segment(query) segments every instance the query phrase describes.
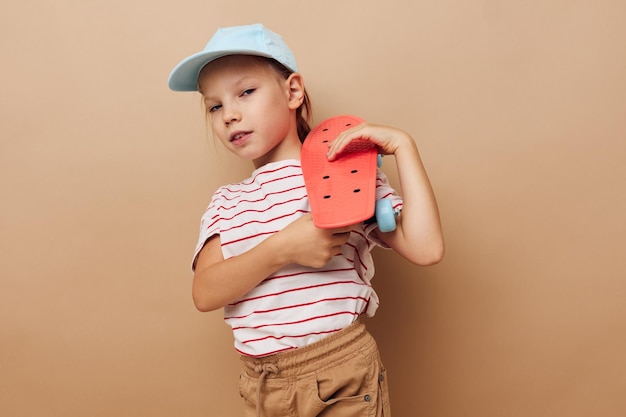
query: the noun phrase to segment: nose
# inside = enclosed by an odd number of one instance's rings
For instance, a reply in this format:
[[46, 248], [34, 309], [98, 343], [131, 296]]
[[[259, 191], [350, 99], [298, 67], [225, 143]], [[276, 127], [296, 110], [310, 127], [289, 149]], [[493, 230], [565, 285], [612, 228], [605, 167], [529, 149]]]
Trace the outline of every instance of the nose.
[[223, 115], [223, 119], [225, 124], [228, 125], [234, 122], [240, 121], [241, 119], [241, 114], [237, 106], [232, 105], [228, 105], [230, 106], [224, 108]]

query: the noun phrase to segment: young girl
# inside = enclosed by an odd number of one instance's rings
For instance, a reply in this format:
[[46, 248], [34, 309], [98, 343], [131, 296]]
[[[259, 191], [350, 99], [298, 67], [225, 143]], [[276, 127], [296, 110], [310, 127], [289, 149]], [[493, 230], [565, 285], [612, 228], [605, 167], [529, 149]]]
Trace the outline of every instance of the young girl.
[[253, 163], [255, 169], [247, 180], [218, 188], [202, 218], [200, 236], [193, 260], [193, 300], [200, 312], [224, 308], [225, 321], [233, 328], [236, 349], [242, 356], [240, 392], [245, 404], [246, 416], [390, 416], [386, 374], [375, 342], [359, 319], [360, 315], [373, 316], [379, 301], [370, 283], [375, 271], [370, 252], [375, 245], [393, 249], [415, 265], [429, 265], [441, 261], [444, 248], [437, 205], [415, 143], [407, 133], [393, 128], [364, 123], [344, 132], [329, 145], [328, 157], [331, 161], [341, 157], [342, 152], [351, 141], [360, 138], [372, 141], [384, 155], [395, 155], [403, 199], [393, 190], [382, 172], [377, 174], [377, 198], [390, 197], [395, 209], [401, 210], [395, 231], [382, 234], [373, 223], [334, 229], [318, 229], [313, 224], [300, 164], [301, 144], [309, 131], [310, 103], [293, 55], [281, 37], [259, 24], [218, 29], [203, 51], [182, 61], [170, 74], [169, 87], [176, 91], [199, 91], [203, 97], [213, 133], [231, 152]]

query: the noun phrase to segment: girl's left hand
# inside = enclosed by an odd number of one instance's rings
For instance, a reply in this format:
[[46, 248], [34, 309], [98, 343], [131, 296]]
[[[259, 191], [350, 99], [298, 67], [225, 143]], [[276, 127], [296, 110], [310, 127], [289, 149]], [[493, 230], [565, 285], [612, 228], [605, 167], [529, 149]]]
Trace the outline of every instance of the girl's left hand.
[[408, 134], [400, 130], [390, 127], [372, 124], [365, 122], [341, 133], [329, 146], [327, 156], [330, 161], [335, 160], [353, 140], [360, 139], [366, 140], [376, 145], [379, 153], [386, 155], [394, 154], [401, 148], [403, 144], [412, 141]]

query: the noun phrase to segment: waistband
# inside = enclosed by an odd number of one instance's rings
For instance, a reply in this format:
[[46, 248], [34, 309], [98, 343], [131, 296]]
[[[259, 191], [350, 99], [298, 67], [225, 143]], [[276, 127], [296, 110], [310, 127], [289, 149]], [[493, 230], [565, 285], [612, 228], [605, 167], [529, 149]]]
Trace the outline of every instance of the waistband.
[[265, 378], [286, 377], [311, 372], [324, 366], [329, 365], [344, 357], [348, 356], [375, 343], [374, 339], [361, 321], [358, 318], [355, 322], [341, 330], [309, 345], [284, 352], [259, 358], [241, 355], [241, 359], [243, 363], [245, 372], [249, 375], [254, 377], [267, 372], [268, 369], [272, 369]]

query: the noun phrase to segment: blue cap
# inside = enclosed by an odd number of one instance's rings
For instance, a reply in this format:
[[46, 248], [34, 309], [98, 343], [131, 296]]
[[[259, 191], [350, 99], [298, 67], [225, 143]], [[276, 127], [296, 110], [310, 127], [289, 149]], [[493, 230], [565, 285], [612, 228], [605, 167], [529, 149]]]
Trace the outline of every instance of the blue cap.
[[266, 28], [260, 23], [250, 25], [221, 28], [217, 30], [206, 46], [203, 51], [190, 56], [179, 63], [169, 76], [168, 84], [170, 89], [176, 91], [198, 91], [198, 77], [202, 68], [210, 62], [223, 56], [239, 54], [261, 56], [274, 59], [292, 71], [297, 72], [297, 66], [294, 55], [280, 36]]

